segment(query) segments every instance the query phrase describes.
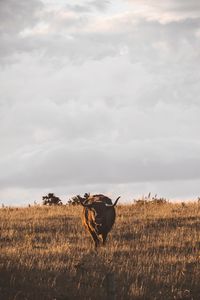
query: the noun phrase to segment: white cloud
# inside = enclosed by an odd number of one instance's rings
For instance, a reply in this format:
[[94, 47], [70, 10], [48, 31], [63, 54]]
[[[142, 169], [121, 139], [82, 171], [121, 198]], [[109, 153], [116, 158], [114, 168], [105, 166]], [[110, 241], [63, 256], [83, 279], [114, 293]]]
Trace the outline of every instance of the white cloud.
[[133, 10], [135, 10], [136, 14], [142, 15], [149, 20], [157, 20], [162, 23], [166, 23], [174, 21], [178, 21], [186, 19], [195, 18], [199, 18], [200, 16], [200, 5], [198, 1], [194, 0], [190, 1], [184, 0], [166, 0], [165, 2], [157, 0], [147, 1], [149, 0], [126, 0], [128, 3], [132, 5]]
[[[33, 199], [41, 193], [53, 190], [63, 195], [89, 191], [118, 194], [117, 190], [128, 197], [151, 191], [168, 193], [173, 197], [187, 197], [196, 195], [200, 175], [199, 146], [199, 120], [200, 104], [198, 99], [200, 91], [199, 82], [199, 37], [198, 32], [199, 20], [195, 13], [196, 3], [190, 3], [190, 7], [185, 3], [167, 1], [162, 5], [154, 6], [159, 2], [132, 1], [132, 8], [127, 12], [127, 2], [117, 1], [117, 9], [112, 2], [105, 1], [100, 8], [95, 1], [84, 1], [81, 5], [77, 2], [69, 6], [62, 1], [58, 2], [59, 6], [48, 2], [31, 1], [29, 6], [21, 0], [15, 14], [15, 5], [10, 1], [1, 3], [2, 11], [8, 11], [1, 20], [1, 48], [0, 57], [2, 65], [0, 72], [1, 89], [0, 94], [0, 134], [1, 140], [0, 159], [1, 173], [0, 180], [1, 192], [0, 197], [16, 199], [22, 192], [22, 199], [28, 198], [27, 191], [31, 194], [29, 199]], [[181, 189], [183, 183], [187, 188]]]

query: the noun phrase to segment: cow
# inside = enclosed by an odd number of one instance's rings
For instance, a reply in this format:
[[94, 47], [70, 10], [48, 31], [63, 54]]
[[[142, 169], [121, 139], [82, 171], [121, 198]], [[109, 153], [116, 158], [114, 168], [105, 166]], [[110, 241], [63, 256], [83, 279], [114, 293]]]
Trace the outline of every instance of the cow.
[[89, 195], [85, 194], [89, 197], [83, 198], [79, 196], [78, 197], [80, 203], [83, 207], [83, 223], [85, 227], [89, 232], [95, 244], [95, 250], [99, 245], [101, 240], [103, 243], [103, 245], [105, 245], [107, 236], [113, 225], [115, 221], [116, 214], [115, 211], [115, 207], [120, 197], [117, 198], [113, 204], [111, 199], [101, 194], [95, 195]]

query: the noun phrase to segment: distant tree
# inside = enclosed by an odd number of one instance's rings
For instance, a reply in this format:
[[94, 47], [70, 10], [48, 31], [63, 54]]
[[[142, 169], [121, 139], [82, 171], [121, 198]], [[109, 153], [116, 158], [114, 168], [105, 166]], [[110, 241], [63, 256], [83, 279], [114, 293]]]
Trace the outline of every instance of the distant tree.
[[[80, 205], [80, 202], [79, 195], [75, 195], [77, 196], [74, 196], [68, 200], [68, 204], [70, 205], [74, 205], [75, 206], [76, 205]], [[87, 200], [89, 198], [90, 194], [89, 193], [85, 193], [84, 196], [85, 200]]]
[[54, 193], [50, 193], [46, 196], [44, 196], [42, 197], [43, 203], [43, 205], [50, 205], [48, 206], [57, 205], [62, 205], [62, 200], [61, 202], [60, 198], [55, 196]]

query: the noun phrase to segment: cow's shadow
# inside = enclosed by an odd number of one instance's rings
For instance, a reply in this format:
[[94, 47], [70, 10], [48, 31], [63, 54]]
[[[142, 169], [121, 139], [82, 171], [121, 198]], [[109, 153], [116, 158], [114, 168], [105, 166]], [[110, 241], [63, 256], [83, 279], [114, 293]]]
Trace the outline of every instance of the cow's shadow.
[[128, 299], [128, 292], [129, 288], [128, 286], [123, 288], [123, 292], [120, 290], [121, 282], [126, 279], [126, 274], [118, 272], [116, 270], [117, 261], [109, 255], [109, 250], [105, 247], [99, 247], [98, 251], [91, 250], [82, 256], [75, 267], [76, 269], [76, 274], [75, 279], [78, 284], [79, 288], [76, 292], [75, 298], [80, 299], [117, 299], [121, 299], [123, 293], [123, 299]]

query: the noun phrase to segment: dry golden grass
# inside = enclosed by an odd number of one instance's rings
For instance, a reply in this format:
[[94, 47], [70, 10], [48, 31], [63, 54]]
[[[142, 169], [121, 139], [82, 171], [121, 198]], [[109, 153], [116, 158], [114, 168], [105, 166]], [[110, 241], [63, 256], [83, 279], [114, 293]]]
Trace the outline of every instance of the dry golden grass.
[[[82, 226], [81, 217], [82, 208], [78, 206], [42, 207], [18, 208], [0, 208], [0, 300], [13, 300], [34, 299], [40, 300], [107, 299], [113, 297], [113, 299], [158, 299], [162, 300], [175, 299], [200, 299], [200, 207], [197, 203], [184, 206], [180, 204], [146, 205], [126, 205], [117, 207], [117, 217], [115, 225], [109, 236], [106, 247], [101, 247], [97, 254], [93, 249], [92, 239]], [[109, 282], [108, 278], [113, 278], [113, 295], [107, 296]]]

